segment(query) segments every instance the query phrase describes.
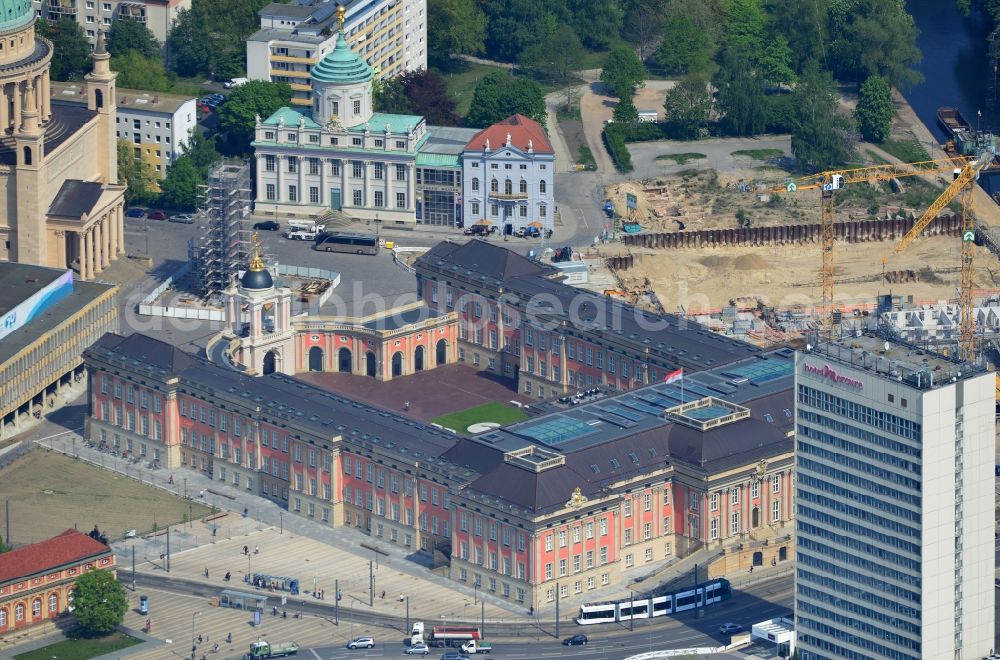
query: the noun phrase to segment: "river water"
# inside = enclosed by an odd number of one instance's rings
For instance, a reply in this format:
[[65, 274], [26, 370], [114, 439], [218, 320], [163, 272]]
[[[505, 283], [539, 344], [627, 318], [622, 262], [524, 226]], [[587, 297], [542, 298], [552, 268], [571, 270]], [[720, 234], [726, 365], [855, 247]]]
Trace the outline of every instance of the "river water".
[[[920, 32], [916, 42], [924, 57], [918, 67], [926, 80], [903, 94], [917, 115], [942, 144], [948, 137], [936, 121], [937, 108], [948, 106], [957, 107], [974, 128], [979, 123], [982, 129], [1000, 130], [1000, 114], [988, 112], [987, 100], [992, 72], [989, 68], [987, 38], [990, 31], [989, 20], [980, 12], [967, 17], [962, 16], [955, 7], [954, 0], [907, 0], [906, 5]], [[989, 193], [1000, 189], [1000, 180], [994, 172], [981, 178], [981, 184]]]

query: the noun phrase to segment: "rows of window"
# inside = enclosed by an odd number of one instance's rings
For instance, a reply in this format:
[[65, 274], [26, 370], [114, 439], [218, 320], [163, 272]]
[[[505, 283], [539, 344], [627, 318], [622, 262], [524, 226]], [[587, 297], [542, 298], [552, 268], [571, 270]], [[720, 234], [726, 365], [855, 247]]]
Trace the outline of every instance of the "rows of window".
[[[797, 564], [796, 576], [798, 585], [803, 585], [807, 582], [822, 588], [823, 593], [838, 593], [889, 611], [912, 620], [920, 621], [920, 612], [919, 608], [901, 602], [895, 598], [887, 598], [874, 592], [869, 587], [869, 582], [864, 582], [864, 588], [860, 588], [824, 574], [814, 573], [803, 568], [801, 564]], [[919, 596], [916, 602], [919, 604]]]
[[[488, 576], [485, 587], [481, 575], [475, 572], [472, 577], [472, 581], [478, 588], [485, 589], [491, 593], [497, 593], [506, 598], [511, 598], [511, 585], [503, 580], [499, 581], [494, 577]], [[526, 590], [519, 586], [515, 588], [515, 600], [521, 603], [525, 602], [526, 596]], [[463, 582], [470, 581], [469, 570], [463, 567], [459, 569], [459, 580]], [[606, 580], [603, 584], [607, 584]]]
[[[864, 620], [843, 614], [839, 611], [821, 607], [808, 602], [798, 602], [797, 612], [813, 617], [817, 617], [822, 620], [808, 619], [814, 624], [805, 626], [805, 628], [819, 631], [828, 636], [878, 653], [879, 657], [909, 657], [892, 655], [893, 648], [854, 633], [836, 625], [830, 625], [827, 621], [852, 629], [864, 634], [879, 638], [889, 644], [893, 644], [919, 653], [920, 642], [897, 633], [893, 630], [881, 628], [868, 623]], [[848, 601], [842, 601], [840, 606], [851, 605]], [[797, 623], [805, 617], [800, 616], [796, 618]]]
[[796, 459], [799, 470], [799, 479], [801, 484], [803, 478], [810, 472], [826, 477], [831, 481], [835, 481], [853, 487], [857, 490], [863, 490], [890, 498], [917, 507], [921, 506], [921, 499], [919, 495], [904, 492], [854, 474], [850, 472], [846, 472], [800, 455]]
[[831, 545], [854, 550], [859, 553], [881, 561], [889, 562], [893, 565], [915, 572], [920, 570], [920, 561], [890, 551], [880, 546], [873, 545], [857, 539], [834, 532], [807, 522], [803, 519], [801, 507], [797, 509], [798, 518], [797, 523], [797, 530], [799, 534], [799, 542], [804, 537], [827, 540]]
[[796, 539], [797, 547], [797, 554], [803, 551], [816, 553], [841, 564], [853, 566], [863, 571], [899, 582], [920, 589], [921, 579], [911, 572], [904, 572], [886, 564], [873, 561], [871, 557], [851, 553], [818, 541], [800, 536]]
[[828, 446], [835, 448], [840, 451], [834, 453], [849, 454], [863, 457], [869, 461], [876, 461], [882, 464], [895, 467], [917, 475], [921, 475], [921, 466], [917, 463], [907, 460], [892, 453], [878, 451], [870, 447], [853, 442], [800, 423], [797, 428], [800, 435], [823, 443]]
[[[889, 595], [893, 601], [898, 603], [898, 607], [905, 608], [899, 601], [913, 602], [919, 605], [921, 601], [921, 595], [913, 590], [881, 579], [872, 575], [860, 573], [820, 558], [808, 552], [803, 552], [801, 546], [796, 553], [796, 565], [801, 574], [808, 577], [817, 583], [826, 584], [825, 580], [832, 580], [846, 588], [848, 583], [852, 582], [864, 585], [863, 593], [878, 591]], [[823, 573], [822, 580], [813, 573], [809, 572], [801, 573], [806, 568], [815, 568]]]
[[[796, 503], [796, 514], [799, 521], [812, 520], [824, 525], [824, 533], [831, 533], [830, 529], [837, 529], [856, 536], [873, 540], [882, 546], [895, 548], [919, 556], [921, 549], [920, 545], [889, 534], [876, 531], [867, 525], [861, 525], [807, 506], [799, 500]], [[920, 535], [910, 528], [905, 528], [904, 533], [918, 539]]]
[[808, 455], [818, 457], [835, 464], [860, 472], [867, 474], [884, 482], [902, 486], [910, 489], [919, 492], [921, 487], [921, 481], [883, 468], [866, 460], [851, 457], [837, 451], [831, 451], [810, 442], [805, 442], [800, 438], [805, 437], [819, 436], [818, 439], [829, 444], [836, 444], [837, 438], [819, 431], [812, 430], [800, 425], [799, 429], [800, 437], [797, 443], [797, 451], [800, 455]]
[[921, 448], [916, 444], [902, 442], [868, 431], [833, 418], [800, 408], [797, 412], [799, 419], [807, 422], [823, 426], [843, 435], [847, 435], [877, 446], [887, 449], [894, 455], [910, 456], [919, 459], [922, 455]]
[[[507, 195], [514, 195], [514, 182], [509, 178], [504, 180], [502, 194]], [[518, 183], [518, 189], [517, 194], [527, 195], [529, 192], [529, 184], [523, 177]], [[500, 193], [500, 184], [498, 179], [492, 178], [490, 181], [490, 193]], [[480, 181], [478, 177], [473, 177], [470, 182], [472, 192], [480, 192]], [[538, 180], [538, 194], [543, 195], [547, 193], [547, 183], [544, 179]]]
[[[313, 157], [302, 158], [290, 155], [282, 157], [285, 162], [285, 171], [289, 173], [299, 173], [301, 160], [304, 165], [303, 172], [313, 175], [321, 175], [324, 160], [328, 162], [330, 176], [340, 176], [344, 161], [340, 159], [324, 159]], [[363, 161], [350, 160], [346, 162], [349, 167], [350, 178], [359, 179], [365, 178], [365, 165]], [[381, 181], [387, 179], [386, 172], [389, 168], [389, 164], [378, 162], [372, 162], [370, 173], [374, 180]], [[408, 181], [407, 172], [409, 165], [405, 164], [395, 164], [391, 170], [394, 174], [393, 180], [400, 182]], [[278, 156], [267, 153], [264, 157], [264, 172], [276, 172], [278, 168]]]
[[[845, 636], [839, 634], [838, 639], [854, 643], [859, 639], [869, 652], [863, 653], [833, 643], [826, 639], [807, 633], [798, 633], [797, 638], [799, 642], [800, 650], [799, 656], [801, 660], [827, 660], [832, 657], [848, 660], [872, 660], [871, 652], [878, 653], [880, 658], [886, 658], [886, 660], [919, 660], [915, 656], [905, 653], [849, 635]], [[798, 620], [813, 629], [821, 632], [831, 629], [827, 626], [803, 617]], [[805, 644], [822, 649], [825, 653], [817, 654], [800, 648]]]
[[[10, 625], [16, 626], [24, 622], [26, 617], [26, 608], [24, 603], [17, 603], [13, 608], [13, 620], [12, 622], [7, 607], [0, 607], [0, 630], [4, 630]], [[48, 605], [46, 616], [53, 617], [60, 613], [59, 604], [59, 598], [57, 594], [53, 593], [47, 597]], [[33, 620], [42, 618], [43, 597], [35, 597], [31, 602], [31, 616]]]
[[[920, 632], [920, 625], [907, 618], [903, 618], [872, 609], [858, 603], [840, 598], [830, 591], [817, 589], [805, 584], [797, 583], [796, 589], [798, 595], [825, 605], [839, 608], [837, 616], [841, 616], [840, 611], [847, 612], [862, 618], [857, 620], [850, 617], [843, 619], [834, 619], [842, 623], [848, 621], [856, 622], [861, 625], [852, 626], [860, 629], [869, 634], [876, 634], [881, 637], [881, 627], [873, 625], [867, 621], [878, 622], [890, 628], [903, 631], [919, 636]], [[811, 613], [825, 610], [824, 606], [813, 603], [804, 603], [800, 600], [801, 605], [807, 612], [811, 608], [815, 608]]]
[[908, 537], [918, 539], [922, 536], [918, 528], [908, 525], [895, 518], [889, 518], [873, 514], [870, 509], [854, 507], [837, 498], [827, 497], [808, 490], [801, 490], [797, 496], [796, 503], [806, 502], [815, 505], [824, 511], [834, 511], [857, 520], [861, 520], [884, 529], [889, 530]]
[[798, 385], [798, 402], [802, 404], [854, 420], [910, 440], [920, 441], [921, 437], [921, 424], [898, 416], [871, 408], [804, 385]]
[[[920, 628], [899, 617], [891, 617], [848, 600], [837, 600], [836, 609], [830, 609], [800, 599], [797, 603], [797, 611], [807, 614], [885, 641], [887, 643], [916, 651], [920, 651], [920, 642], [895, 632], [898, 627], [920, 635]], [[834, 637], [838, 638], [836, 633], [842, 633], [856, 645], [861, 645], [867, 640], [845, 630], [822, 622], [821, 627], [827, 627], [826, 634], [834, 633]], [[798, 587], [798, 593], [822, 601], [832, 600], [828, 594], [808, 587]], [[873, 625], [868, 620], [880, 620], [885, 622], [886, 628]], [[842, 612], [851, 612], [863, 618], [848, 615]]]

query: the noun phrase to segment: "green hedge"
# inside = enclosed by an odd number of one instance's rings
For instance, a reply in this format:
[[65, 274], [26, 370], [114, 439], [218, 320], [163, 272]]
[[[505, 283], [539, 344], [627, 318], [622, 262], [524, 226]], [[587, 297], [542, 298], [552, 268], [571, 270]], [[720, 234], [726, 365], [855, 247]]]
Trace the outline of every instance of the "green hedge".
[[624, 173], [631, 172], [634, 168], [632, 164], [631, 157], [626, 145], [624, 126], [613, 124], [606, 125], [602, 134], [604, 143], [618, 171]]

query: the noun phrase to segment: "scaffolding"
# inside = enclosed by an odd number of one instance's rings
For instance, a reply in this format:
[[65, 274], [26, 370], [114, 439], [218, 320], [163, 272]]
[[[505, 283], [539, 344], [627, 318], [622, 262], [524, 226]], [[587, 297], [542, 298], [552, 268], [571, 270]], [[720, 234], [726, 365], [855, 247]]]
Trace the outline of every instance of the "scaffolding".
[[204, 187], [204, 206], [198, 213], [203, 230], [193, 254], [196, 265], [196, 286], [200, 295], [210, 299], [217, 298], [231, 283], [248, 262], [250, 249], [249, 238], [249, 220], [251, 204], [251, 179], [249, 163], [242, 161], [224, 161], [211, 169]]

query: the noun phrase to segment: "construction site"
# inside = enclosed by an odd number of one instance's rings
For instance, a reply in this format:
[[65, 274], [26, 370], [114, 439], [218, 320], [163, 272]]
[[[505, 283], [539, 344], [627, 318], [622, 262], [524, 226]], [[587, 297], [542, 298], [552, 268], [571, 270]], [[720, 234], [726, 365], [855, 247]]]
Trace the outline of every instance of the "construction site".
[[[894, 311], [937, 309], [950, 303], [953, 312], [964, 300], [983, 305], [979, 323], [991, 315], [991, 301], [1000, 298], [1000, 266], [997, 262], [1000, 206], [973, 183], [994, 161], [992, 152], [974, 158], [949, 158], [915, 164], [877, 162], [865, 167], [822, 173], [800, 179], [752, 169], [728, 171], [723, 177], [711, 169], [691, 169], [643, 182], [625, 182], [605, 187], [606, 212], [615, 219], [616, 240], [597, 245], [597, 251], [617, 277], [617, 292], [641, 305], [654, 303], [660, 311], [685, 313], [718, 332], [736, 335], [762, 345], [791, 340], [845, 318], [865, 317], [879, 313], [878, 300], [892, 301]], [[941, 341], [958, 343], [959, 332]], [[934, 312], [935, 319], [955, 316]], [[980, 328], [980, 335], [996, 331]], [[896, 319], [897, 329], [908, 330]]]

